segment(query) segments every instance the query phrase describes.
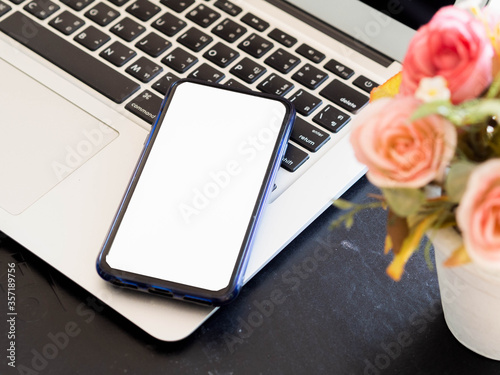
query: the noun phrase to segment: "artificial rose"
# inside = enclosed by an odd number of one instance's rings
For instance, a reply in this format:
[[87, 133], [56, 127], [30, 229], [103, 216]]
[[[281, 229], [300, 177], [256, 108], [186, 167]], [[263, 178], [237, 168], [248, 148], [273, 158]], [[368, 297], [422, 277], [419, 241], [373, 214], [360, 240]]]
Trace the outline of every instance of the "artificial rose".
[[454, 104], [477, 97], [487, 88], [492, 81], [492, 69], [493, 47], [488, 39], [484, 25], [467, 11], [453, 6], [443, 8], [437, 12], [430, 22], [419, 29], [410, 43], [403, 65], [400, 93], [412, 96], [417, 89], [422, 78], [440, 76], [446, 80], [451, 94], [451, 100]]
[[435, 115], [425, 117], [411, 122], [410, 117], [421, 103], [413, 97], [406, 97], [398, 96], [394, 98], [382, 98], [372, 103], [356, 120], [351, 136], [351, 141], [357, 159], [368, 167], [367, 177], [375, 186], [389, 188], [419, 188], [434, 180], [441, 178], [445, 168], [453, 157], [456, 144], [456, 129], [452, 124], [442, 117]]
[[462, 233], [466, 250], [469, 255], [473, 260], [486, 266], [500, 268], [500, 159], [492, 159], [481, 164], [472, 172], [468, 180], [467, 186], [458, 208], [456, 216], [457, 222]]

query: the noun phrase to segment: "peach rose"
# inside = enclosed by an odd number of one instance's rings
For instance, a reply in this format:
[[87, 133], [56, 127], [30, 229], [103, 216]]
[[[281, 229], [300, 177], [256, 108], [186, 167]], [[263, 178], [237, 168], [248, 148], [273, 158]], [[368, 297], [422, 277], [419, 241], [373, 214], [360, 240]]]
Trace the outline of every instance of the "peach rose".
[[500, 268], [500, 159], [492, 159], [478, 166], [471, 174], [468, 180], [467, 186], [458, 208], [456, 216], [458, 225], [462, 232], [465, 246], [467, 252], [473, 260], [486, 266]]
[[436, 179], [441, 179], [445, 168], [453, 156], [456, 144], [456, 129], [450, 122], [437, 115], [428, 116], [411, 122], [410, 118], [412, 114], [421, 103], [413, 97], [406, 97], [398, 96], [394, 98], [383, 98], [374, 102], [356, 119], [351, 136], [351, 141], [357, 159], [368, 167], [367, 178], [378, 187], [397, 188], [419, 188]]
[[419, 86], [420, 80], [425, 77], [441, 76], [447, 81], [451, 96], [451, 101], [455, 104], [478, 96], [488, 87], [492, 80], [492, 69], [493, 47], [488, 39], [484, 25], [467, 11], [453, 6], [443, 8], [437, 12], [430, 22], [419, 29], [411, 41], [403, 63], [402, 82], [399, 92], [406, 95], [412, 95]]

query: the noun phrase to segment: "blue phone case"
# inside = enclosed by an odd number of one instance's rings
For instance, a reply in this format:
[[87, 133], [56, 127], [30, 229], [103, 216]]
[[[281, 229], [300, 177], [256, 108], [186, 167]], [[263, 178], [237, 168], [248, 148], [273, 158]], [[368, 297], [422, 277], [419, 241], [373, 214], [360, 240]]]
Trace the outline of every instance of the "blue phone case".
[[[162, 103], [161, 110], [148, 138], [126, 191], [97, 260], [97, 271], [102, 278], [118, 286], [208, 305], [219, 305], [231, 301], [239, 292], [255, 234], [287, 145], [295, 115], [294, 107], [283, 98], [254, 92], [243, 91], [185, 78], [173, 85]], [[204, 152], [197, 133], [204, 134], [221, 143], [216, 147]], [[175, 140], [186, 133], [197, 147], [187, 147], [184, 151]], [[161, 174], [173, 164], [176, 168], [173, 176]], [[238, 134], [238, 125], [247, 130], [243, 137]], [[187, 181], [197, 181], [206, 175], [208, 179], [202, 184]], [[241, 212], [246, 212], [249, 216], [238, 221]], [[214, 225], [216, 220], [220, 220], [226, 228]], [[254, 103], [255, 108], [247, 108], [247, 102]], [[269, 123], [269, 128], [258, 122]], [[207, 113], [197, 113], [197, 108]], [[234, 156], [225, 160], [226, 154]], [[187, 173], [197, 168], [199, 172]], [[250, 193], [245, 193], [248, 184]], [[215, 170], [213, 165], [222, 166]], [[231, 106], [224, 109], [224, 103]], [[243, 203], [254, 198], [253, 202]]]

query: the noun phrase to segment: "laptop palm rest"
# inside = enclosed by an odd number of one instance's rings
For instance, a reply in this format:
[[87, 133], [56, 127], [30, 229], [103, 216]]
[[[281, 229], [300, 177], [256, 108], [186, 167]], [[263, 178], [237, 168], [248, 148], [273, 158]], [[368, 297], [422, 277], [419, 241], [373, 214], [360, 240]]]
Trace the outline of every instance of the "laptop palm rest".
[[119, 135], [116, 131], [8, 63], [0, 58], [0, 83], [9, 90], [0, 90], [0, 111], [1, 115], [0, 130], [0, 175], [2, 179], [0, 186], [0, 207], [17, 216], [56, 185], [76, 170]]

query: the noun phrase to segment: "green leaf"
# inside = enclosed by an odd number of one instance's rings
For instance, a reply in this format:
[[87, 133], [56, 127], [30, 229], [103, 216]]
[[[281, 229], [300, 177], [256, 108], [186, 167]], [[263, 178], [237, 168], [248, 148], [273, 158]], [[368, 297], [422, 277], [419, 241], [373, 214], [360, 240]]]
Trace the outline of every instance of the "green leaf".
[[450, 201], [458, 203], [463, 195], [470, 174], [475, 166], [473, 163], [463, 160], [452, 164], [451, 166], [445, 182], [445, 188]]
[[351, 215], [346, 218], [345, 225], [346, 229], [351, 229], [354, 223], [354, 215]]
[[448, 101], [435, 101], [422, 104], [412, 115], [411, 120], [412, 121], [431, 115], [439, 115], [444, 117], [457, 126], [463, 126], [473, 124], [479, 124], [487, 122], [491, 118], [496, 116], [500, 118], [500, 99], [492, 98], [490, 99], [471, 100], [455, 106]]
[[427, 238], [426, 238], [424, 250], [424, 258], [428, 267], [429, 270], [432, 271], [434, 270], [434, 266], [431, 255], [432, 242]]
[[333, 206], [334, 206], [342, 210], [346, 210], [351, 209], [356, 205], [353, 203], [342, 199], [338, 199], [332, 202]]
[[500, 74], [497, 74], [494, 79], [490, 86], [486, 95], [484, 96], [487, 98], [494, 98], [498, 96], [500, 92]]
[[500, 99], [482, 99], [480, 100], [473, 100], [466, 102], [459, 106], [457, 106], [462, 112], [463, 114], [461, 123], [457, 123], [457, 125], [461, 125], [478, 124], [486, 123], [491, 118], [500, 115]]
[[448, 101], [434, 101], [422, 104], [411, 116], [411, 122], [421, 118], [431, 115], [438, 114], [447, 117], [453, 109], [453, 105]]
[[366, 209], [370, 209], [379, 208], [383, 207], [384, 202], [379, 200], [372, 202], [361, 204], [357, 204], [346, 201], [341, 199], [336, 199], [338, 200], [332, 202], [332, 206], [333, 205], [341, 209], [350, 210], [343, 214], [335, 220], [330, 224], [330, 229], [334, 229], [339, 227], [343, 223], [347, 230], [352, 227], [354, 223], [355, 215], [359, 212]]
[[392, 210], [397, 215], [401, 217], [407, 217], [414, 214], [418, 212], [422, 205], [425, 201], [425, 194], [421, 190], [417, 189], [409, 189], [403, 188], [391, 189], [387, 188], [382, 190], [388, 204]]

